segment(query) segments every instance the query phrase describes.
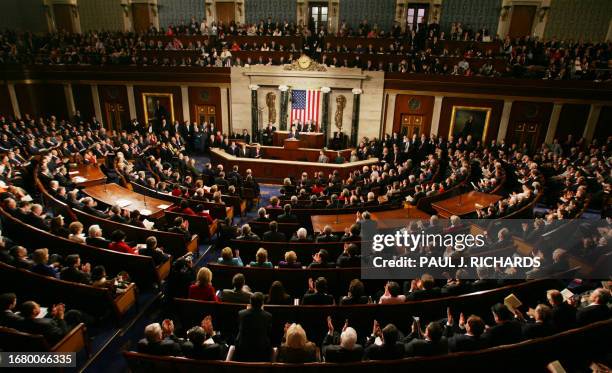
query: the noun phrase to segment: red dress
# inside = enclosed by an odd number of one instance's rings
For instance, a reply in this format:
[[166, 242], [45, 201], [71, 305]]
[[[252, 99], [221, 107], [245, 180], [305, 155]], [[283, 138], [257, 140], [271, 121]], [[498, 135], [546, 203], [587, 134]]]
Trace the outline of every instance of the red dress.
[[207, 301], [217, 301], [217, 298], [215, 289], [212, 285], [200, 286], [196, 283], [189, 286], [188, 297], [190, 299], [202, 300]]
[[111, 242], [109, 245], [108, 249], [111, 250], [125, 253], [134, 254], [138, 254], [138, 250], [137, 248], [133, 248], [128, 245], [123, 241], [119, 241], [121, 242]]

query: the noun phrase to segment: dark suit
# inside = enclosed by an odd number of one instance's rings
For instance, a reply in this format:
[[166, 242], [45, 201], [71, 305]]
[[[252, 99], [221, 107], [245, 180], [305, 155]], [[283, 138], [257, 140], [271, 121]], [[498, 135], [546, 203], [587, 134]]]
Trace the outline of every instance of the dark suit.
[[438, 342], [434, 342], [423, 339], [414, 339], [407, 344], [406, 345], [406, 352], [407, 356], [432, 356], [444, 354], [448, 353], [448, 343], [446, 339], [442, 337]]
[[543, 323], [529, 322], [522, 325], [522, 331], [524, 339], [531, 339], [545, 337], [550, 335], [554, 333], [553, 327], [548, 323]]
[[512, 320], [513, 321], [507, 321], [496, 325], [492, 327], [483, 334], [483, 338], [487, 341], [488, 346], [491, 347], [500, 345], [511, 344], [519, 342], [522, 340], [522, 331], [520, 323], [516, 321]]
[[150, 343], [145, 339], [141, 339], [138, 343], [138, 352], [145, 353], [158, 356], [181, 356], [182, 354], [181, 347], [178, 343], [168, 337], [159, 342]]
[[561, 331], [570, 329], [575, 327], [576, 321], [576, 315], [577, 311], [576, 308], [564, 302], [559, 305], [552, 306], [552, 316], [551, 320], [554, 327], [557, 331]]
[[457, 334], [452, 337], [448, 339], [448, 346], [449, 352], [474, 351], [479, 350], [485, 348], [486, 342], [483, 338], [479, 337], [472, 336], [465, 334]]
[[102, 237], [87, 237], [85, 242], [89, 245], [105, 249], [109, 249], [108, 248], [110, 241]]
[[62, 270], [59, 277], [63, 280], [78, 283], [87, 284], [91, 283], [90, 275], [74, 267], [67, 267]]
[[217, 343], [207, 345], [196, 345], [198, 346], [189, 345], [184, 347], [185, 356], [192, 359], [203, 360], [222, 360], [226, 358], [227, 352], [227, 347], [223, 344]]
[[26, 319], [22, 321], [19, 330], [32, 334], [38, 334], [43, 335], [49, 344], [52, 345], [58, 342], [69, 330], [65, 321], [63, 320], [47, 318], [39, 318], [35, 319]]
[[335, 343], [340, 343], [338, 336], [334, 336], [327, 334], [323, 340], [323, 349], [322, 347], [323, 356], [325, 356], [325, 361], [329, 363], [347, 363], [355, 361], [361, 361], [361, 357], [363, 356], [363, 346], [356, 344], [351, 351]]
[[576, 312], [576, 320], [578, 324], [582, 326], [585, 325], [610, 318], [610, 309], [605, 305], [601, 305], [593, 304], [580, 309]]
[[279, 215], [277, 218], [277, 222], [282, 223], [298, 223], [298, 219], [296, 215], [292, 214], [284, 214], [286, 213]]
[[4, 310], [4, 311], [0, 313], [0, 325], [3, 326], [11, 328], [18, 328], [23, 321], [25, 319], [19, 315], [9, 310]]
[[273, 242], [283, 242], [287, 241], [286, 237], [284, 233], [280, 232], [266, 231], [263, 235], [262, 241]]
[[389, 346], [385, 344], [380, 346], [375, 344], [368, 346], [365, 350], [364, 356], [364, 360], [391, 360], [400, 359], [404, 357], [404, 345], [399, 343], [394, 344], [396, 345]]
[[272, 315], [268, 312], [261, 309], [255, 309], [252, 308], [239, 311], [239, 329], [236, 341], [236, 360], [241, 361], [269, 361], [271, 356], [271, 347], [270, 336], [272, 321]]
[[339, 240], [340, 239], [336, 236], [332, 234], [328, 235], [322, 234], [323, 235], [319, 235], [316, 239], [316, 242], [338, 242]]
[[334, 304], [334, 300], [333, 296], [327, 294], [321, 293], [315, 292], [317, 293], [306, 293], [303, 298], [302, 305], [330, 305]]

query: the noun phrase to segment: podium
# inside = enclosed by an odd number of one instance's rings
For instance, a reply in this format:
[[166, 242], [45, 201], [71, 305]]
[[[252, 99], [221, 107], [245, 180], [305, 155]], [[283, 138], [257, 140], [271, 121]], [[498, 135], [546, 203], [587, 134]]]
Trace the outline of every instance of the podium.
[[302, 141], [298, 139], [292, 138], [287, 138], [285, 139], [284, 140], [284, 148], [293, 150], [297, 149], [301, 147]]

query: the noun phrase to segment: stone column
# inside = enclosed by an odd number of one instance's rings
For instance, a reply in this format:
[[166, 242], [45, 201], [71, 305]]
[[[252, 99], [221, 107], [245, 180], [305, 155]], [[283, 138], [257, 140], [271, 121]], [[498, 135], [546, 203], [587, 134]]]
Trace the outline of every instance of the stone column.
[[72, 89], [72, 87], [70, 83], [66, 83], [63, 85], [65, 97], [67, 105], [68, 113], [70, 116], [74, 116], [76, 112], [76, 110]]
[[383, 138], [386, 133], [391, 134], [393, 131], [395, 111], [397, 93], [387, 93], [386, 112], [385, 123], [384, 128], [385, 126], [384, 132], [379, 133], [380, 138]]
[[256, 140], [259, 127], [258, 120], [258, 95], [257, 91], [260, 87], [257, 85], [250, 85], [249, 87], [251, 90], [251, 138], [252, 142], [258, 142]]
[[134, 89], [133, 85], [126, 85], [127, 94], [128, 102], [128, 106], [130, 118], [130, 120], [135, 119], [137, 119], [137, 115], [136, 106], [135, 102]]
[[559, 103], [554, 103], [553, 109], [550, 118], [549, 123], [546, 134], [545, 141], [546, 144], [552, 144], [554, 139], [558, 124], [563, 104]]
[[509, 124], [510, 115], [513, 102], [513, 100], [505, 100], [501, 117], [500, 127], [498, 133], [497, 138], [497, 142], [500, 143], [506, 136]]
[[278, 88], [280, 92], [280, 108], [279, 125], [279, 130], [283, 131], [287, 131], [287, 115], [288, 111], [289, 91], [288, 93], [289, 87], [286, 85], [280, 85]]
[[8, 91], [13, 111], [14, 118], [21, 118], [21, 115], [18, 100], [16, 95], [15, 88], [14, 84], [13, 84], [8, 83], [7, 86]]
[[441, 134], [438, 133], [439, 129], [439, 125], [441, 113], [442, 104], [443, 100], [443, 96], [435, 96], [433, 110], [431, 125], [430, 134], [434, 134], [435, 136], [442, 135], [443, 135], [445, 138], [447, 134]]
[[229, 133], [233, 132], [233, 128], [231, 124], [229, 113], [229, 104], [228, 106], [229, 98], [228, 100], [229, 94], [229, 89], [226, 87], [220, 87], [221, 97], [221, 111], [222, 129], [224, 133]]
[[[183, 120], [191, 122], [190, 113], [189, 97], [189, 93], [188, 86], [182, 84], [181, 89], [182, 108], [183, 116]], [[225, 97], [223, 90], [222, 88], [221, 91], [221, 99], [222, 103]]]
[[321, 125], [320, 132], [322, 132], [324, 137], [324, 146], [327, 146], [329, 135], [329, 103], [331, 88], [329, 87], [321, 87], [322, 96], [322, 100]]
[[355, 88], [352, 90], [353, 96], [353, 111], [351, 127], [351, 134], [350, 141], [349, 145], [353, 147], [357, 146], [358, 140], [359, 122], [360, 100], [360, 96], [363, 91], [359, 88]]
[[597, 125], [602, 107], [602, 105], [598, 104], [591, 104], [590, 109], [583, 135], [587, 143], [590, 143], [593, 139], [594, 135]]
[[101, 123], [104, 123], [104, 120], [102, 112], [98, 88], [97, 84], [92, 84], [91, 86], [92, 94], [92, 98], [94, 107], [94, 111], [96, 119]]

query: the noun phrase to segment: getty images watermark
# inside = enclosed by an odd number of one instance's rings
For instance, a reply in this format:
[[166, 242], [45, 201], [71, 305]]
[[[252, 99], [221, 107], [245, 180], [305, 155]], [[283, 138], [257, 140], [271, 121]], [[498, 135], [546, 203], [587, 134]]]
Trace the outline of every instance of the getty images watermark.
[[426, 273], [438, 278], [490, 279], [561, 278], [589, 278], [596, 279], [607, 278], [612, 274], [610, 260], [610, 222], [606, 220], [557, 221], [547, 222], [541, 219], [515, 220], [466, 220], [454, 221], [435, 218], [431, 220], [416, 220], [412, 219], [362, 223], [362, 279], [408, 279], [417, 278]]

